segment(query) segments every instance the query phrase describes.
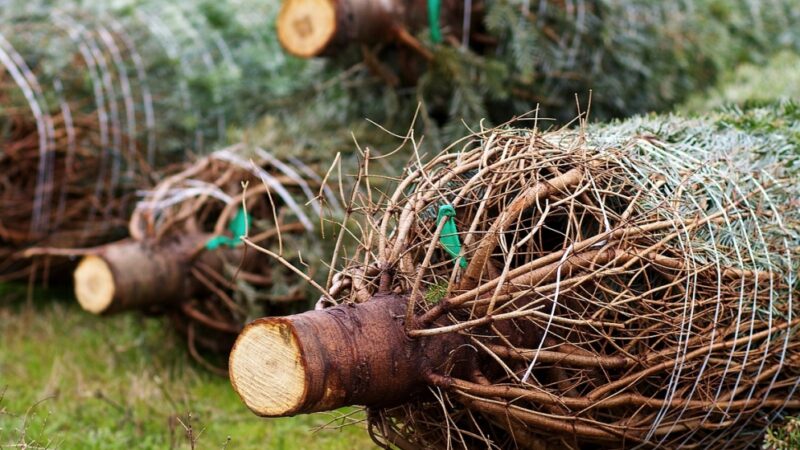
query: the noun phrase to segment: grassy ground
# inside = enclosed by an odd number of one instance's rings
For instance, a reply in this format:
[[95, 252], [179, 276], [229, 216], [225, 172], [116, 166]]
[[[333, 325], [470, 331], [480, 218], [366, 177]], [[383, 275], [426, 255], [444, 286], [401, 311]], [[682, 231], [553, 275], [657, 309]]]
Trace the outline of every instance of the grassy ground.
[[312, 431], [333, 419], [334, 415], [317, 415], [283, 419], [259, 419], [246, 410], [226, 380], [198, 368], [187, 356], [180, 338], [174, 335], [165, 320], [131, 315], [99, 319], [84, 313], [71, 301], [69, 293], [38, 293], [33, 305], [26, 303], [24, 289], [0, 286], [0, 448], [115, 449], [183, 448], [212, 449], [356, 449], [373, 447], [361, 424], [334, 430], [339, 421], [324, 430]]

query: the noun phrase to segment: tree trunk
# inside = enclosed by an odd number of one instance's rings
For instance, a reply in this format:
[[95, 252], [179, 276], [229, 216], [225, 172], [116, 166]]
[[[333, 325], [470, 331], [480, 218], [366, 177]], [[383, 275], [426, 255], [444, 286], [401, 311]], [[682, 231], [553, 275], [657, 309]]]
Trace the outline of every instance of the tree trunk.
[[[211, 236], [203, 233], [163, 241], [157, 244], [129, 239], [99, 247], [96, 253], [83, 258], [74, 273], [75, 293], [79, 302], [84, 309], [95, 314], [108, 314], [160, 304], [170, 303], [187, 297], [201, 288], [189, 274], [192, 263], [198, 259], [216, 270], [221, 270], [226, 256], [236, 256], [203, 251], [204, 246]], [[230, 251], [239, 253], [238, 249]]]
[[234, 388], [248, 407], [259, 416], [275, 417], [331, 410], [348, 405], [389, 406], [403, 402], [426, 385], [427, 376], [432, 372], [447, 373], [462, 366], [454, 354], [463, 340], [459, 334], [449, 334], [432, 338], [410, 339], [405, 332], [404, 321], [407, 299], [399, 295], [379, 295], [362, 304], [348, 304], [286, 317], [260, 319], [248, 325], [237, 340], [231, 353], [229, 365], [230, 377]]
[[[400, 34], [416, 31], [428, 25], [427, 0], [285, 0], [277, 20], [277, 30], [279, 39], [282, 45], [288, 52], [300, 57], [308, 58], [328, 53], [352, 43], [367, 43], [386, 42], [398, 38]], [[461, 3], [453, 0], [442, 1], [441, 22], [442, 27], [459, 23], [460, 19]]]

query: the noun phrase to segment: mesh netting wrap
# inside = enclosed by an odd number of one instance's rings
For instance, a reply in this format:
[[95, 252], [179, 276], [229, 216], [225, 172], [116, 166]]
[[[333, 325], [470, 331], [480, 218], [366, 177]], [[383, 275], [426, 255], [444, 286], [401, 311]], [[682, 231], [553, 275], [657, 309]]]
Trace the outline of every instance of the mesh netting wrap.
[[225, 138], [228, 127], [244, 124], [260, 115], [270, 100], [303, 84], [303, 66], [285, 59], [268, 25], [277, 7], [246, 0], [225, 11], [206, 1], [170, 4], [143, 1], [115, 5], [29, 2], [0, 5], [0, 158], [0, 274], [7, 277], [24, 276], [30, 268], [20, 260], [25, 247], [79, 247], [98, 244], [123, 234], [126, 218], [134, 204], [133, 189], [151, 185], [166, 164], [184, 160], [187, 153], [203, 153]]
[[[800, 351], [797, 285], [800, 218], [796, 177], [796, 105], [787, 104], [776, 109], [727, 113], [708, 119], [646, 117], [610, 125], [544, 132], [511, 126], [479, 130], [425, 162], [410, 166], [394, 193], [350, 209], [371, 212], [363, 217], [361, 248], [345, 261], [316, 311], [286, 318], [262, 319], [248, 326], [238, 340], [231, 359], [233, 385], [253, 412], [266, 416], [288, 415], [354, 404], [367, 405], [371, 433], [380, 445], [402, 448], [597, 448], [745, 448], [756, 443], [770, 423], [800, 409]], [[293, 336], [281, 351], [260, 350], [259, 342], [280, 342], [278, 336]], [[287, 376], [263, 372], [265, 360], [285, 369]], [[335, 355], [336, 366], [325, 365], [327, 355]], [[275, 401], [274, 388], [286, 395]], [[298, 348], [288, 359], [281, 352]]]

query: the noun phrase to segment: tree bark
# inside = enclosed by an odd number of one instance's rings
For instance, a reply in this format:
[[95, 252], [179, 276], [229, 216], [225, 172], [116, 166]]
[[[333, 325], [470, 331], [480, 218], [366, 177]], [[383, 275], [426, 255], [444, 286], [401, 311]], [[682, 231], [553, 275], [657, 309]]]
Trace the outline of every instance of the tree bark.
[[215, 270], [221, 270], [226, 257], [236, 257], [232, 252], [240, 254], [241, 250], [229, 250], [225, 256], [219, 252], [207, 252], [202, 249], [212, 235], [200, 233], [170, 239], [160, 243], [144, 242], [129, 239], [99, 247], [96, 253], [84, 257], [74, 272], [75, 295], [84, 309], [95, 314], [104, 315], [161, 304], [172, 303], [185, 298], [202, 289], [189, 274], [192, 263], [199, 259]]
[[455, 353], [464, 339], [459, 334], [448, 334], [431, 338], [411, 339], [405, 334], [404, 321], [407, 298], [392, 294], [376, 296], [363, 304], [347, 305], [280, 318], [259, 319], [245, 327], [232, 350], [229, 364], [230, 378], [234, 388], [248, 407], [259, 416], [276, 417], [330, 410], [349, 405], [390, 406], [401, 403], [425, 386], [429, 373], [449, 373], [465, 366]]
[[[427, 0], [285, 0], [283, 4], [277, 20], [277, 30], [279, 39], [283, 47], [290, 53], [296, 56], [308, 58], [330, 53], [349, 44], [385, 42], [397, 39], [402, 32], [415, 31], [428, 25]], [[441, 27], [460, 23], [461, 3], [454, 0], [444, 0], [442, 4], [441, 17]]]

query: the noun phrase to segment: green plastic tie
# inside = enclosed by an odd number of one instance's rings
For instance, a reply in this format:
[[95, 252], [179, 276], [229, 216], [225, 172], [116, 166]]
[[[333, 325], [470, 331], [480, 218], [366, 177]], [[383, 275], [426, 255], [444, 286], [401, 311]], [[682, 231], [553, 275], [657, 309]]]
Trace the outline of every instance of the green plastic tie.
[[437, 227], [445, 220], [439, 239], [446, 252], [452, 256], [458, 259], [458, 264], [463, 268], [467, 268], [467, 261], [461, 254], [462, 248], [455, 220], [456, 212], [452, 205], [447, 204], [439, 207], [437, 218]]
[[442, 42], [443, 40], [440, 24], [441, 8], [441, 0], [428, 0], [428, 14], [431, 39], [433, 43], [438, 44]]
[[240, 207], [233, 219], [229, 224], [228, 229], [231, 233], [233, 237], [224, 236], [214, 236], [205, 245], [206, 249], [211, 250], [215, 250], [222, 246], [226, 246], [233, 248], [242, 244], [241, 238], [246, 235], [250, 218], [249, 214], [244, 209]]

